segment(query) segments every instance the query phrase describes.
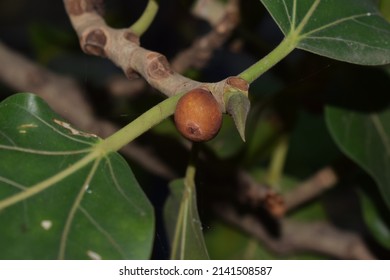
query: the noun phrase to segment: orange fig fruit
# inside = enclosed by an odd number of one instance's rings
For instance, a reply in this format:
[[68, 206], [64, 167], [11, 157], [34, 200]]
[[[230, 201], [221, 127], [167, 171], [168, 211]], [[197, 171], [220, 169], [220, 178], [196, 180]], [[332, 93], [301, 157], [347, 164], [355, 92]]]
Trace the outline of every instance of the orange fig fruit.
[[184, 137], [195, 142], [201, 142], [210, 140], [215, 137], [220, 129], [222, 122], [222, 113], [218, 103], [210, 91], [202, 88], [195, 88], [184, 95], [179, 100], [176, 107], [174, 117], [175, 123], [177, 128]]

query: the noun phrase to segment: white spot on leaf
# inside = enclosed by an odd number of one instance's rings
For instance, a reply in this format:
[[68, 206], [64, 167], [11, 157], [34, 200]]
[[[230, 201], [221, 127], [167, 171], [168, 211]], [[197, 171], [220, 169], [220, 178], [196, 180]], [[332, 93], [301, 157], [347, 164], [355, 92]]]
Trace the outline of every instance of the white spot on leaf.
[[41, 223], [42, 228], [46, 230], [49, 230], [52, 226], [52, 221], [48, 220], [42, 220]]
[[28, 123], [26, 124], [22, 124], [17, 127], [17, 130], [18, 128], [20, 134], [26, 134], [28, 129], [36, 128], [39, 126], [33, 123]]
[[95, 260], [101, 260], [102, 258], [99, 254], [91, 250], [87, 250], [86, 254], [87, 254], [90, 259]]
[[90, 187], [89, 184], [88, 184], [84, 186], [84, 189], [86, 193], [91, 194], [92, 192], [93, 191], [88, 188]]
[[36, 128], [39, 126], [33, 123], [29, 123], [27, 124], [23, 124], [18, 127], [18, 129], [25, 129], [32, 128]]
[[53, 119], [54, 122], [59, 125], [68, 130], [72, 135], [76, 135], [91, 138], [89, 137], [93, 137], [97, 138], [98, 137], [94, 134], [92, 134], [80, 131], [72, 127], [69, 123], [65, 122], [55, 119]]

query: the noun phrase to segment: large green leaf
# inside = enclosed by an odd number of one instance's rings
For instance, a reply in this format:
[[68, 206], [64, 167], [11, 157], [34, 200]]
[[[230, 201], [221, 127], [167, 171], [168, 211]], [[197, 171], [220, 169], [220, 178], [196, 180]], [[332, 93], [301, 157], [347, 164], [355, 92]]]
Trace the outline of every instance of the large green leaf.
[[183, 179], [174, 180], [170, 185], [171, 194], [166, 203], [164, 210], [164, 217], [167, 230], [171, 245], [171, 259], [209, 259], [208, 254], [203, 235], [201, 222], [198, 214], [195, 187], [192, 183], [188, 183]]
[[[153, 241], [154, 220], [152, 207], [139, 186], [130, 168], [120, 155], [113, 153], [102, 157], [98, 157], [78, 170], [71, 172], [60, 181], [30, 197], [0, 210], [0, 222], [2, 226], [0, 233], [0, 259], [53, 259], [57, 258], [78, 259], [143, 259], [149, 257]], [[73, 128], [54, 113], [50, 109], [39, 97], [31, 94], [17, 94], [0, 103], [0, 204], [19, 194], [27, 193], [32, 189], [36, 189], [49, 178], [53, 179], [57, 175], [89, 155], [94, 144], [100, 141], [96, 136], [81, 132]]]
[[390, 111], [389, 109], [380, 113], [364, 114], [333, 107], [326, 107], [326, 116], [327, 124], [332, 136], [342, 151], [355, 161], [373, 177], [378, 185], [382, 195], [388, 206], [390, 207]]
[[303, 21], [302, 30], [298, 32], [302, 38], [298, 44], [298, 48], [335, 59], [363, 65], [378, 65], [390, 63], [390, 23], [385, 20], [379, 12], [373, 0], [261, 0], [281, 29], [285, 35], [296, 29]]

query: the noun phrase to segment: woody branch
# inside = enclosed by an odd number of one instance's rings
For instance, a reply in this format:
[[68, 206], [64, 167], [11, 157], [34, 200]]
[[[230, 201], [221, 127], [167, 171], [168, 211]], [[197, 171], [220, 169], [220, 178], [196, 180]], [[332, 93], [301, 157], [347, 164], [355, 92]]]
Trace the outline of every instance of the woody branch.
[[226, 112], [223, 94], [230, 88], [238, 86], [247, 90], [248, 86], [244, 81], [236, 83], [235, 79], [228, 78], [216, 83], [202, 83], [185, 77], [174, 71], [164, 55], [146, 49], [140, 46], [139, 36], [130, 29], [132, 28], [115, 29], [108, 26], [102, 16], [102, 7], [103, 1], [99, 0], [64, 0], [65, 7], [73, 26], [79, 37], [81, 48], [87, 54], [105, 57], [109, 59], [122, 69], [128, 78], [132, 79], [136, 76], [140, 75], [152, 86], [167, 96], [172, 96], [180, 93], [187, 92], [194, 88], [201, 87], [207, 88], [215, 97], [222, 111]]

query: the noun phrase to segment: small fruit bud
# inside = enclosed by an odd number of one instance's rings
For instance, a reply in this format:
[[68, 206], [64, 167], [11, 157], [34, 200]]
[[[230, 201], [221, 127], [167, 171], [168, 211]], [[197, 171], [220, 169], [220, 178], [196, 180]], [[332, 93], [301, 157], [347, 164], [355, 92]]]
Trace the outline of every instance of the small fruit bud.
[[222, 114], [219, 105], [213, 95], [207, 90], [201, 88], [197, 88], [190, 91], [181, 97], [177, 104], [174, 116], [175, 122], [177, 128], [183, 136], [192, 141], [197, 142], [208, 141], [215, 137], [221, 127], [222, 121]]

